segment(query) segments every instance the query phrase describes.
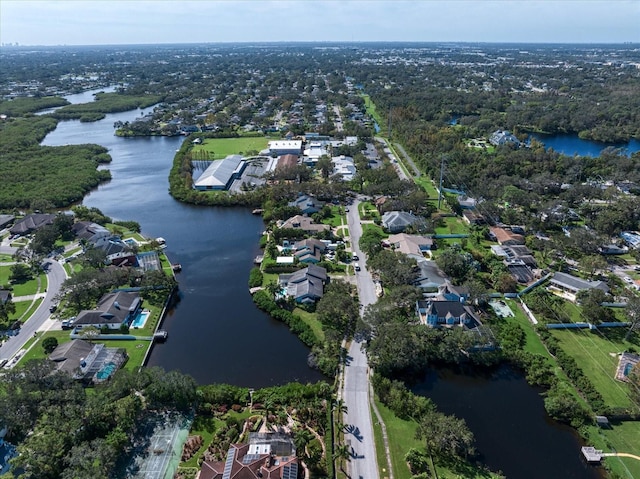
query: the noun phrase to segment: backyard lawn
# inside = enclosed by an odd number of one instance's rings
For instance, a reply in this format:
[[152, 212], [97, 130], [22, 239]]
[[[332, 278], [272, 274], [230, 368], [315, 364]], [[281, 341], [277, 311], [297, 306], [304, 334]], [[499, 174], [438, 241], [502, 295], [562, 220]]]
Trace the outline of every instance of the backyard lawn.
[[310, 327], [319, 341], [324, 342], [325, 337], [322, 325], [318, 319], [316, 314], [308, 312], [300, 308], [296, 308], [293, 310], [293, 314], [300, 316], [305, 323]]
[[441, 226], [440, 225], [435, 228], [435, 234], [469, 234], [469, 227], [461, 218], [457, 217], [445, 217], [439, 219], [438, 222]]
[[194, 145], [192, 152], [194, 157], [197, 158], [197, 152], [202, 151], [206, 151], [210, 153], [212, 159], [222, 159], [229, 155], [236, 154], [245, 154], [250, 151], [260, 151], [265, 149], [268, 145], [269, 138], [265, 137], [240, 137], [238, 138], [221, 138], [205, 139], [201, 145]]
[[[625, 329], [609, 328], [597, 331], [579, 330], [553, 330], [552, 334], [559, 341], [561, 348], [575, 360], [589, 378], [596, 389], [602, 396], [606, 404], [611, 407], [633, 408], [629, 395], [628, 385], [614, 379], [615, 372], [618, 362], [618, 354], [630, 348], [637, 349], [640, 339], [636, 332], [632, 338], [633, 342], [624, 341]], [[636, 406], [634, 411], [639, 412]]]
[[[640, 421], [626, 421], [624, 422], [612, 422], [610, 428], [600, 428], [596, 426], [591, 426], [587, 429], [589, 445], [591, 445], [606, 452], [613, 452], [614, 450], [621, 453], [628, 453], [640, 456]], [[632, 479], [640, 477], [640, 461], [631, 458], [617, 457], [606, 457], [603, 462], [614, 472], [617, 473], [619, 478]]]

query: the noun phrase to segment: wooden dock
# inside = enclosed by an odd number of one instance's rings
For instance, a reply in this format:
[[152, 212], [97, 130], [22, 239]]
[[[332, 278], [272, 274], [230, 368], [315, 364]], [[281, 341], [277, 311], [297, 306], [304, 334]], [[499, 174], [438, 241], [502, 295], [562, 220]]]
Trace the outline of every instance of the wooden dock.
[[604, 455], [602, 450], [598, 450], [593, 447], [589, 446], [583, 446], [581, 449], [582, 454], [589, 463], [599, 463]]

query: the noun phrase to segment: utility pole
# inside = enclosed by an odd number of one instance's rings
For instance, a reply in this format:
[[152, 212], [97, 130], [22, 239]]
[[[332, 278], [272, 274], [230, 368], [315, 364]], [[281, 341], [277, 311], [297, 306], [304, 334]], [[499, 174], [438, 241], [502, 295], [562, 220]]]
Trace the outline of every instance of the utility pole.
[[442, 155], [441, 160], [441, 166], [440, 177], [439, 186], [438, 193], [439, 191], [438, 202], [438, 210], [440, 210], [441, 206], [442, 194], [443, 174], [444, 169], [445, 155]]

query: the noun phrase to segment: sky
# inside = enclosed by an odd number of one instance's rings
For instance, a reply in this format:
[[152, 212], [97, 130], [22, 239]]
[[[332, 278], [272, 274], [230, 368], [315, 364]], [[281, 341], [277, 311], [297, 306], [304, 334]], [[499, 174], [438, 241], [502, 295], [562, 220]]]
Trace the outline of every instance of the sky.
[[0, 43], [27, 45], [73, 45], [240, 42], [347, 41], [365, 42], [374, 41], [588, 43], [607, 43], [640, 42], [640, 0], [330, 0], [36, 0], [0, 0]]

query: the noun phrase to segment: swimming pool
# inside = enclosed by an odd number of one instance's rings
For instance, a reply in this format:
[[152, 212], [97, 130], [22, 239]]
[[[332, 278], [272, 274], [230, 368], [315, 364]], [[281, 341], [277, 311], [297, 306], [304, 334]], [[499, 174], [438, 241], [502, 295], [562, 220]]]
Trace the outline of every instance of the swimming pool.
[[634, 365], [633, 363], [627, 363], [624, 368], [624, 373], [623, 371], [624, 376], [628, 376], [632, 369], [633, 369]]
[[150, 313], [149, 311], [142, 311], [138, 313], [138, 314], [131, 323], [130, 327], [135, 328], [140, 328], [144, 327], [145, 324], [148, 317], [149, 317]]
[[114, 372], [117, 368], [116, 364], [115, 364], [111, 362], [107, 362], [101, 369], [101, 370], [96, 373], [96, 378], [99, 380], [105, 380], [109, 378]]

